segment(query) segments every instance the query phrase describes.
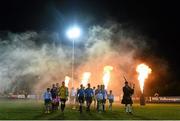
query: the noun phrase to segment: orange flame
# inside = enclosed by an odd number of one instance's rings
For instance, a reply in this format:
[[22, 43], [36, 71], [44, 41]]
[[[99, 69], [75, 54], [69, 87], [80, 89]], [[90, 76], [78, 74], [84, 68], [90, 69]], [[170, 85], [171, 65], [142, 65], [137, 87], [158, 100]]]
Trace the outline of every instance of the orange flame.
[[85, 72], [84, 71], [83, 76], [81, 83], [84, 87], [86, 87], [88, 83], [89, 79], [91, 75], [91, 73], [89, 72]]
[[139, 73], [138, 78], [140, 85], [141, 92], [143, 93], [144, 86], [144, 82], [146, 78], [147, 79], [149, 74], [150, 74], [152, 70], [151, 71], [151, 67], [150, 69], [147, 65], [143, 64], [139, 64], [136, 69], [137, 72]]
[[105, 66], [104, 69], [103, 82], [104, 86], [105, 84], [105, 89], [107, 89], [110, 79], [110, 73], [113, 69], [113, 67], [111, 66]]
[[70, 77], [66, 76], [65, 77], [65, 85], [67, 88], [70, 80]]

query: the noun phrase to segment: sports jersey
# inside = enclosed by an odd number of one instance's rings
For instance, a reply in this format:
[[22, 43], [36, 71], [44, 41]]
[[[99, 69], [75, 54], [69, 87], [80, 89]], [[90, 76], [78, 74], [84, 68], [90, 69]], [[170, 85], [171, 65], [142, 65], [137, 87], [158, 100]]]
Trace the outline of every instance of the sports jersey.
[[99, 93], [100, 89], [96, 89], [95, 91], [95, 95], [97, 95]]
[[102, 96], [103, 94], [103, 99], [106, 99], [107, 97], [107, 92], [104, 88], [104, 90], [101, 90]]
[[56, 98], [57, 94], [57, 88], [55, 87], [53, 87], [50, 92], [51, 92], [52, 98]]
[[97, 100], [103, 100], [103, 95], [100, 90], [96, 95]]
[[108, 97], [109, 100], [114, 100], [114, 95], [113, 94], [109, 94]]
[[71, 96], [74, 97], [75, 97], [77, 93], [75, 89], [72, 89], [71, 92]]
[[85, 91], [85, 96], [88, 97], [92, 97], [93, 95], [93, 89], [91, 88], [87, 88]]
[[51, 93], [46, 91], [43, 96], [45, 100], [49, 99], [52, 100], [52, 96]]
[[78, 97], [84, 97], [85, 95], [85, 90], [83, 89], [79, 89], [77, 93]]
[[60, 98], [65, 99], [68, 97], [68, 88], [64, 86], [61, 86], [59, 89], [59, 93], [58, 94]]

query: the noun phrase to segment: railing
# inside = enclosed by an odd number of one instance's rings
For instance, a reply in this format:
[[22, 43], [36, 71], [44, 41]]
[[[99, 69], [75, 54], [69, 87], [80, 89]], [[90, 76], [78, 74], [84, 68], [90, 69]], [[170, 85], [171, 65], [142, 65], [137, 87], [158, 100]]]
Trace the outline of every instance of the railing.
[[[180, 103], [180, 96], [162, 96], [158, 97], [145, 97], [146, 104], [147, 103]], [[25, 95], [11, 95], [5, 98], [16, 99], [25, 99]], [[43, 99], [42, 95], [29, 95], [28, 94], [27, 99]], [[115, 102], [121, 102], [122, 98], [123, 97], [117, 96], [115, 96], [114, 99]], [[132, 100], [135, 102], [139, 102], [140, 98], [138, 97], [132, 97]], [[2, 97], [0, 97], [0, 98], [4, 98]]]

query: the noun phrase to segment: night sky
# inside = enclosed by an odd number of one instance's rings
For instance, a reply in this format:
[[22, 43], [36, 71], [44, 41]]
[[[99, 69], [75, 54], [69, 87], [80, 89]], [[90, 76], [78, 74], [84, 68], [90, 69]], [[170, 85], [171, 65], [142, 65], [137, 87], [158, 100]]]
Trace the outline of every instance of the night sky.
[[[172, 82], [175, 85], [180, 85], [180, 71], [179, 66], [180, 58], [179, 37], [180, 33], [179, 26], [180, 16], [179, 12], [180, 10], [178, 2], [155, 1], [149, 0], [150, 1], [124, 0], [61, 0], [48, 0], [50, 1], [42, 0], [0, 0], [0, 31], [24, 32], [29, 30], [36, 31], [40, 31], [44, 30], [49, 31], [63, 31], [64, 25], [69, 24], [72, 20], [81, 23], [85, 27], [87, 27], [96, 24], [102, 24], [108, 19], [114, 20], [120, 23], [128, 23], [141, 32], [145, 36], [146, 36], [150, 39], [149, 43], [152, 47], [152, 53], [161, 58], [167, 60], [169, 67], [169, 71], [172, 75], [167, 84]], [[151, 45], [151, 41], [156, 41], [156, 45]], [[173, 88], [170, 88], [171, 92], [174, 93]]]

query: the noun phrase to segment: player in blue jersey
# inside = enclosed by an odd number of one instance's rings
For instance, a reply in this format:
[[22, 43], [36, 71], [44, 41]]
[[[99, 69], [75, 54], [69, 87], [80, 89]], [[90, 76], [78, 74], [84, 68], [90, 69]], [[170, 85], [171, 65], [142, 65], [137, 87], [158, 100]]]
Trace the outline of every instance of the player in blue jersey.
[[112, 110], [112, 105], [114, 101], [114, 95], [112, 94], [112, 90], [110, 90], [107, 98], [108, 98], [109, 102], [109, 110], [113, 111]]
[[93, 89], [91, 87], [89, 82], [88, 85], [88, 86], [85, 91], [86, 107], [86, 111], [90, 111], [90, 108], [92, 101], [93, 96], [94, 92], [93, 94]]
[[79, 103], [80, 104], [79, 109], [80, 113], [82, 113], [82, 107], [84, 102], [85, 96], [85, 91], [82, 84], [81, 83], [80, 88], [77, 92], [77, 95]]
[[107, 97], [107, 92], [104, 85], [101, 85], [101, 92], [103, 96], [102, 105], [102, 109], [104, 113], [105, 110], [105, 105]]
[[50, 88], [47, 88], [47, 90], [48, 91], [44, 92], [43, 96], [45, 105], [45, 111], [46, 109], [45, 113], [50, 113], [50, 109], [51, 105], [52, 97], [50, 90]]

